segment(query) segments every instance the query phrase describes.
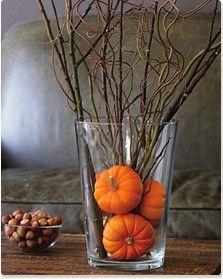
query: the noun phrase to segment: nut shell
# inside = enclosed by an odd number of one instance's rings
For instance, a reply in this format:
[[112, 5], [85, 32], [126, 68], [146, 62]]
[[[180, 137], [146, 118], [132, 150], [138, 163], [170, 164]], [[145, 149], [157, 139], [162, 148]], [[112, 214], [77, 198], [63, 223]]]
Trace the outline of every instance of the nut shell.
[[24, 213], [23, 218], [24, 219], [28, 219], [29, 221], [32, 217], [31, 214], [27, 213]]
[[17, 214], [23, 214], [24, 213], [21, 209], [17, 209], [19, 210], [14, 211], [12, 215], [13, 215], [14, 218]]
[[29, 248], [32, 248], [38, 245], [37, 239], [33, 239], [35, 240], [27, 240], [26, 243]]
[[31, 223], [32, 230], [33, 228], [35, 230], [39, 225], [37, 221], [34, 221], [32, 222]]
[[33, 222], [37, 221], [37, 223], [40, 218], [36, 215], [33, 215], [31, 219], [31, 222]]
[[14, 226], [18, 224], [18, 221], [16, 219], [12, 219], [8, 221], [8, 225], [10, 226]]
[[62, 224], [62, 218], [58, 216], [54, 216], [56, 217], [53, 217], [54, 223], [54, 225], [58, 225]]
[[36, 238], [36, 236], [35, 232], [34, 232], [31, 230], [29, 230], [29, 232], [28, 230], [25, 236], [25, 237], [27, 240], [31, 240]]
[[52, 230], [51, 228], [47, 229], [43, 229], [42, 231], [42, 235], [45, 236], [51, 236], [53, 231]]
[[26, 248], [26, 242], [27, 241], [23, 240], [18, 243], [18, 247], [23, 249]]
[[16, 215], [15, 218], [19, 223], [23, 218], [23, 214], [20, 213]]
[[21, 241], [21, 239], [17, 232], [15, 231], [14, 233], [13, 231], [12, 238], [14, 241], [19, 242]]
[[26, 235], [27, 229], [26, 228], [22, 226], [18, 226], [16, 232], [17, 230], [17, 234], [21, 237], [24, 237]]
[[38, 222], [40, 226], [47, 226], [48, 224], [47, 220], [43, 218], [44, 219], [40, 219]]
[[14, 231], [15, 231], [15, 227], [6, 226], [5, 228], [5, 232], [7, 236], [7, 237], [11, 237]]
[[39, 237], [38, 240], [38, 244], [41, 245], [48, 245], [49, 243], [49, 238], [47, 237]]
[[23, 219], [22, 221], [21, 219], [20, 225], [29, 226], [31, 226], [31, 223], [29, 219]]
[[48, 213], [42, 210], [40, 210], [37, 214], [37, 215], [41, 220], [42, 218], [46, 219], [48, 214], [46, 214]]
[[47, 221], [48, 225], [50, 226], [54, 225], [54, 219], [53, 218], [49, 218]]
[[8, 215], [4, 215], [3, 217], [2, 215], [2, 221], [4, 224], [8, 224], [8, 223], [11, 219], [12, 218]]

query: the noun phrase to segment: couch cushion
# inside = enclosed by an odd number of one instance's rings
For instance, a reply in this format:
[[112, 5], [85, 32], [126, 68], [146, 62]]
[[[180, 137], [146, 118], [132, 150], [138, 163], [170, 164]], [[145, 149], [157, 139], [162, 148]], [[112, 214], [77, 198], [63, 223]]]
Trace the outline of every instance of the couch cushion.
[[82, 201], [81, 196], [81, 191], [79, 173], [75, 172], [72, 168], [58, 170], [58, 169], [39, 170], [17, 169], [8, 169], [2, 170], [2, 200], [5, 201], [12, 202], [16, 201], [26, 203], [24, 202], [43, 203], [70, 203], [81, 204]]
[[[18, 208], [22, 208], [28, 211], [34, 211], [40, 208], [44, 208], [52, 214], [61, 215], [64, 220], [63, 231], [71, 233], [83, 233], [84, 231], [81, 192], [79, 174], [71, 168], [58, 170], [54, 169], [48, 170], [8, 169], [2, 171], [2, 213], [10, 212]], [[191, 171], [178, 171], [174, 172], [168, 227], [168, 235], [178, 237], [205, 238], [220, 239], [220, 174], [217, 172], [211, 172], [199, 170], [193, 170]]]
[[182, 170], [180, 171], [175, 171], [174, 174], [172, 186], [171, 205], [172, 208], [186, 209], [190, 208], [208, 209], [210, 208], [215, 209], [220, 209], [221, 205], [220, 180], [220, 174], [218, 171], [198, 170], [192, 170], [188, 171]]

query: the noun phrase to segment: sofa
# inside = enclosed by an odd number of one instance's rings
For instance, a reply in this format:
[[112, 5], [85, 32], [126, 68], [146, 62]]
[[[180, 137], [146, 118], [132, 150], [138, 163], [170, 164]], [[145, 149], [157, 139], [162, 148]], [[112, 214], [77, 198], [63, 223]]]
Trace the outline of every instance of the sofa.
[[[43, 208], [54, 214], [60, 215], [64, 218], [63, 232], [72, 233], [84, 233], [81, 191], [79, 175], [76, 143], [74, 133], [74, 116], [68, 105], [65, 96], [61, 93], [53, 74], [51, 62], [51, 51], [42, 21], [20, 23], [14, 26], [5, 34], [2, 44], [2, 170], [1, 174], [2, 190], [2, 213], [10, 212], [17, 208], [23, 208], [28, 211], [32, 211], [38, 208]], [[196, 88], [177, 116], [179, 120], [178, 133], [168, 225], [168, 236], [173, 237], [220, 239], [220, 217], [221, 213], [220, 192], [220, 59], [218, 58], [209, 72]], [[193, 51], [200, 49], [204, 44], [208, 35], [206, 31], [209, 25], [209, 14], [201, 14], [189, 20], [185, 29], [186, 36], [190, 38]], [[85, 74], [81, 72], [81, 82], [84, 86], [86, 78]], [[217, 24], [220, 24], [220, 15], [217, 15]], [[176, 38], [176, 43], [181, 44], [180, 38]], [[92, 21], [96, 20], [92, 15]]]

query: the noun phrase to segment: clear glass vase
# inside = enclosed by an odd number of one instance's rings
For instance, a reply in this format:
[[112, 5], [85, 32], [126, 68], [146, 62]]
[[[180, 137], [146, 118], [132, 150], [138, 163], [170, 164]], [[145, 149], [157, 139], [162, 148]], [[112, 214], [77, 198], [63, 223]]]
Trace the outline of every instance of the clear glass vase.
[[75, 121], [82, 190], [88, 262], [92, 266], [126, 270], [143, 270], [161, 267], [164, 263], [166, 239], [167, 222], [173, 165], [177, 122], [173, 121], [166, 123], [134, 123], [127, 119], [123, 124], [112, 123], [84, 122]]

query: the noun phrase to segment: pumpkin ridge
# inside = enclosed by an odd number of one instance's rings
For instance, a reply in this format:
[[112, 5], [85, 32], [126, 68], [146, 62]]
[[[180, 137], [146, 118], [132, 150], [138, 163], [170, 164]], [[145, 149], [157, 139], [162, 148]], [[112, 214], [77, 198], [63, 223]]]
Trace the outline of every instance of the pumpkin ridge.
[[[138, 257], [142, 256], [142, 254], [140, 253], [138, 253], [137, 249], [134, 245], [134, 249]], [[135, 245], [137, 245], [141, 247], [145, 250], [146, 247], [144, 247], [140, 245], [136, 242], [135, 241]], [[145, 251], [144, 255], [146, 253]]]
[[112, 229], [116, 232], [122, 237], [125, 237], [117, 231], [111, 224], [110, 222], [109, 224], [111, 228], [112, 226]]
[[[148, 226], [143, 226], [142, 230], [140, 232], [136, 230], [136, 233], [135, 231], [135, 227], [137, 222], [135, 220], [135, 224], [133, 233], [134, 237], [136, 235], [137, 236], [143, 232], [143, 230]], [[143, 219], [144, 223], [147, 222], [149, 222], [145, 220], [144, 217], [143, 218], [140, 214], [139, 216]]]
[[117, 179], [121, 181], [119, 182], [122, 183], [124, 178], [126, 177], [126, 180], [129, 176], [129, 173], [132, 173], [130, 174], [136, 176], [136, 172], [131, 168], [128, 166], [121, 166], [125, 168], [125, 170], [124, 174], [121, 175], [120, 172], [124, 169], [122, 168], [123, 169], [120, 168], [117, 173]]
[[[110, 208], [114, 208], [115, 207], [111, 205], [114, 203], [116, 204], [117, 203], [113, 201], [113, 200], [118, 198], [119, 200], [119, 204], [122, 204], [122, 208], [123, 208], [125, 204], [123, 204], [123, 202], [120, 198], [119, 192], [118, 191], [116, 192], [111, 191], [114, 193], [111, 195], [110, 196], [110, 204], [109, 202]], [[116, 211], [115, 209], [114, 213]]]
[[111, 197], [107, 197], [107, 193], [102, 196], [99, 196], [99, 198], [97, 198], [97, 203], [99, 203], [101, 202], [99, 201], [104, 202], [104, 200], [109, 200], [108, 204], [110, 205]]
[[137, 251], [134, 244], [133, 243], [132, 247], [134, 250], [137, 256], [140, 256]]
[[[134, 226], [134, 231], [133, 231], [133, 234], [135, 238], [135, 235], [141, 234], [145, 228], [144, 226], [143, 229], [140, 232], [138, 231], [135, 232], [135, 226]], [[136, 223], [136, 222], [135, 222]], [[135, 232], [135, 233], [134, 232]]]
[[[138, 235], [134, 238], [137, 240], [144, 240], [145, 238], [146, 237], [143, 238], [137, 237], [144, 232], [146, 229], [147, 231], [147, 227], [144, 227], [142, 231], [139, 233], [136, 234]], [[151, 230], [148, 231], [151, 233], [148, 233], [148, 237], [152, 236], [153, 235], [153, 231]]]
[[[147, 249], [147, 245], [144, 246], [143, 244], [137, 242], [137, 241], [136, 239], [135, 244], [145, 249], [146, 247]], [[150, 250], [148, 247], [148, 252]], [[146, 252], [145, 251], [145, 253], [146, 253]]]
[[[103, 233], [103, 238], [105, 238], [107, 240], [111, 241], [115, 241], [117, 240], [111, 237], [110, 239], [110, 233], [108, 237], [107, 233], [108, 234], [107, 232], [105, 237], [106, 228], [106, 226]], [[110, 225], [110, 229], [112, 230], [119, 236], [118, 241], [121, 241], [123, 238], [123, 236], [109, 224]]]
[[[120, 202], [122, 203], [123, 206], [122, 208], [124, 208], [124, 207], [126, 208], [126, 203], [123, 201], [123, 199], [122, 199], [122, 195], [120, 195], [120, 192], [118, 193], [118, 192], [116, 193], [119, 198]], [[129, 206], [127, 207], [127, 210], [125, 210], [125, 213], [126, 213], [131, 210], [130, 209]], [[129, 204], [128, 205], [129, 205]], [[125, 205], [125, 206], [124, 205]], [[127, 211], [127, 212], [126, 211]]]
[[[128, 229], [128, 225], [127, 225], [125, 216], [124, 214], [123, 218], [126, 230], [126, 231], [128, 235], [128, 236], [132, 236], [132, 232], [130, 233]], [[133, 216], [132, 218], [134, 218]], [[132, 215], [132, 214], [131, 213], [131, 215]]]
[[[137, 197], [139, 200], [139, 196], [141, 198], [142, 195], [140, 191], [139, 192], [136, 188], [134, 189], [135, 188], [131, 186], [131, 188], [128, 184], [127, 187], [125, 184], [124, 189], [121, 185], [119, 192], [120, 193], [122, 193], [122, 195], [125, 195], [129, 193], [130, 192], [131, 192], [131, 196], [135, 198]], [[132, 191], [133, 190], [135, 191]]]
[[142, 242], [146, 241], [150, 241], [148, 242], [150, 243], [155, 241], [155, 238], [153, 234], [151, 238], [143, 239], [139, 239], [135, 241], [135, 243], [142, 246], [142, 247], [148, 247], [147, 246], [147, 242], [145, 245], [145, 246], [144, 245], [144, 244], [140, 242], [144, 241]]
[[109, 239], [104, 236], [103, 238], [107, 241], [112, 242], [120, 242], [120, 240]]
[[112, 253], [117, 251], [115, 250], [122, 248], [123, 245], [124, 244], [119, 241], [116, 241], [115, 243], [111, 243], [115, 241], [112, 241], [108, 240], [105, 238], [103, 238], [103, 243], [109, 253]]
[[136, 225], [137, 221], [136, 223], [136, 218], [134, 214], [134, 226], [132, 234], [133, 236], [136, 229]]
[[[138, 179], [130, 178], [132, 179], [127, 178], [126, 179], [119, 182], [120, 186], [122, 184], [126, 185], [125, 186], [126, 191], [129, 187], [131, 190], [134, 189], [135, 185], [138, 185], [139, 183]], [[139, 191], [140, 188], [140, 192], [143, 193], [143, 191], [142, 186], [135, 188]], [[121, 188], [123, 188], [122, 186]], [[128, 182], [125, 182], [126, 181]]]
[[98, 190], [94, 191], [94, 195], [97, 196], [98, 196], [98, 192], [99, 193], [99, 197], [97, 197], [98, 201], [99, 201], [102, 196], [107, 195], [110, 190], [111, 189], [100, 188], [102, 189], [96, 189]]
[[125, 228], [128, 236], [130, 236], [130, 234], [128, 230], [128, 224], [127, 226], [125, 215], [123, 215], [122, 219], [123, 217], [123, 223], [125, 224]]
[[[130, 167], [128, 166], [123, 166], [127, 169], [126, 170], [122, 176], [118, 178], [122, 181], [121, 182], [129, 177], [129, 174], [131, 174], [131, 176], [134, 176], [134, 180], [141, 180], [141, 179], [138, 173]], [[120, 172], [117, 174], [120, 175]]]
[[124, 174], [123, 177], [122, 175], [120, 179], [119, 177], [120, 183], [126, 182], [124, 181], [127, 180], [131, 180], [136, 181], [136, 179], [139, 180], [138, 177], [134, 176], [136, 177], [134, 178], [129, 179], [129, 174]]
[[[124, 249], [124, 256], [122, 257], [123, 259], [126, 258], [127, 254], [127, 244], [126, 246], [123, 242], [123, 244], [119, 249], [112, 253], [112, 255], [113, 255], [119, 252], [119, 250], [123, 251]], [[118, 258], [117, 256], [116, 258]]]
[[[123, 170], [120, 168], [119, 167], [117, 174], [117, 179], [121, 179], [120, 178], [119, 175], [120, 177], [120, 172]], [[126, 168], [126, 166], [122, 166], [122, 167]], [[125, 171], [125, 173], [126, 173], [126, 172]], [[124, 175], [125, 177], [125, 174]]]
[[128, 245], [126, 251], [127, 249], [126, 258], [126, 259], [130, 259], [129, 260], [136, 258], [137, 254], [134, 248], [134, 245]]

